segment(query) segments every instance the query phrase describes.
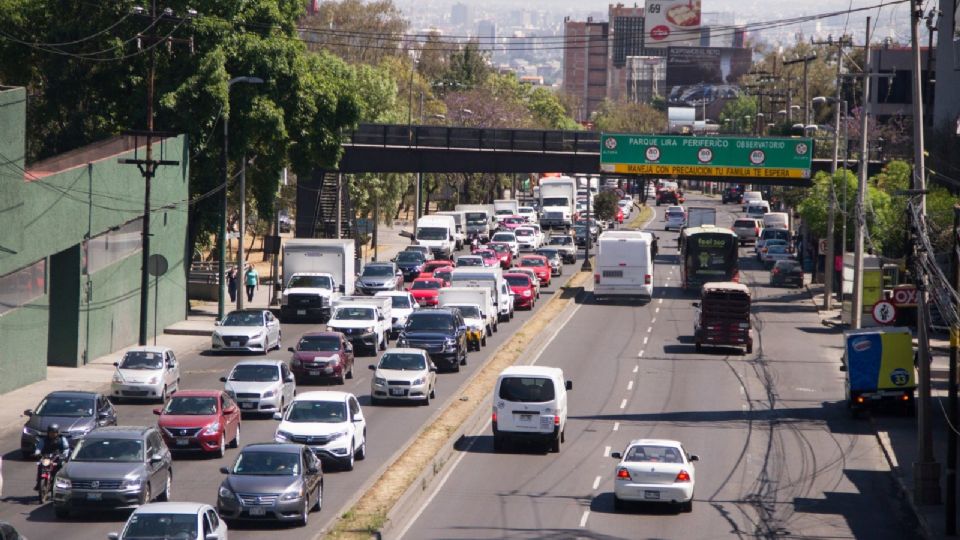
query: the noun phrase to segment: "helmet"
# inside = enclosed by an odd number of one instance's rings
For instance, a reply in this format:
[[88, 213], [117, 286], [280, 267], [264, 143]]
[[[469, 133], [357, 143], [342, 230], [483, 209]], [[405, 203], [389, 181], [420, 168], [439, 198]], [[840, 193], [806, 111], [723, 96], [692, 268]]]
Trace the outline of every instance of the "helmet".
[[58, 424], [54, 423], [50, 424], [47, 428], [47, 434], [50, 435], [59, 435], [60, 429]]

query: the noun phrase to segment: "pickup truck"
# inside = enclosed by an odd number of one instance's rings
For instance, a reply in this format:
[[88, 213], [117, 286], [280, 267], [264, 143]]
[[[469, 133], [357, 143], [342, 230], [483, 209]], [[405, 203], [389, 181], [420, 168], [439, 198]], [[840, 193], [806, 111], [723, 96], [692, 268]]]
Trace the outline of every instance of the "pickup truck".
[[385, 350], [388, 344], [390, 333], [392, 329], [392, 299], [388, 297], [341, 296], [334, 302], [332, 315], [327, 324], [328, 330], [342, 333], [353, 345], [355, 350], [364, 349], [374, 356], [378, 350]]
[[761, 220], [753, 218], [737, 218], [734, 222], [732, 229], [738, 236], [739, 245], [743, 245], [749, 242], [755, 245], [763, 228]]

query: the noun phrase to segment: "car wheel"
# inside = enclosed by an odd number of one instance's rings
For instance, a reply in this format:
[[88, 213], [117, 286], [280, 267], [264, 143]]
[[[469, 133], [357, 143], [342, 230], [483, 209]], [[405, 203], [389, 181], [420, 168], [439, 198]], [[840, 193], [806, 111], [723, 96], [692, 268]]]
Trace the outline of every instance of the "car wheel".
[[559, 453], [561, 444], [561, 438], [559, 434], [551, 441], [549, 451], [552, 453]]
[[147, 504], [151, 502], [152, 502], [153, 498], [152, 497], [152, 492], [150, 488], [149, 482], [147, 482], [144, 493], [143, 498], [144, 496], [143, 503], [143, 504]]
[[430, 404], [431, 399], [429, 393], [427, 393], [427, 394], [424, 398], [420, 403], [420, 405], [425, 406], [429, 406]]
[[342, 368], [340, 374], [335, 382], [339, 385], [344, 385], [346, 381], [345, 382], [346, 377], [346, 373]]
[[[480, 344], [481, 345], [485, 347], [487, 345], [487, 341], [486, 334], [484, 334], [481, 339]], [[479, 347], [477, 347], [477, 350], [479, 350]]]
[[430, 391], [429, 396], [431, 399], [435, 399], [436, 395], [435, 388], [435, 384], [434, 386]]
[[221, 433], [219, 440], [219, 445], [217, 449], [216, 454], [218, 458], [223, 458], [225, 454], [226, 442], [225, 438], [225, 434]]
[[505, 445], [504, 437], [498, 434], [494, 434], [493, 442], [493, 446], [494, 452], [503, 452]]
[[698, 343], [695, 344], [695, 351], [698, 353], [702, 352], [702, 344], [698, 342]]
[[681, 503], [681, 512], [688, 513], [692, 512], [693, 504], [693, 500], [691, 497], [691, 500]]
[[356, 450], [352, 443], [351, 448], [347, 459], [344, 463], [344, 469], [347, 471], [352, 471], [354, 468]]
[[238, 424], [235, 435], [230, 445], [233, 448], [239, 448], [241, 443], [241, 428]]
[[365, 428], [363, 433], [364, 441], [359, 448], [356, 453], [356, 460], [364, 460], [366, 457], [366, 448], [367, 436]]
[[312, 505], [309, 499], [309, 494], [307, 494], [304, 500], [303, 507], [297, 523], [299, 526], [304, 527], [308, 526], [309, 520], [309, 515]]
[[322, 510], [323, 494], [323, 483], [322, 481], [318, 483], [317, 491], [314, 502], [313, 510], [318, 512]]
[[462, 353], [462, 356], [459, 362], [459, 364], [464, 366], [467, 365], [467, 353], [465, 349], [461, 349]]
[[158, 499], [160, 501], [172, 501], [172, 470], [168, 470], [168, 475], [165, 483], [164, 490], [159, 496]]

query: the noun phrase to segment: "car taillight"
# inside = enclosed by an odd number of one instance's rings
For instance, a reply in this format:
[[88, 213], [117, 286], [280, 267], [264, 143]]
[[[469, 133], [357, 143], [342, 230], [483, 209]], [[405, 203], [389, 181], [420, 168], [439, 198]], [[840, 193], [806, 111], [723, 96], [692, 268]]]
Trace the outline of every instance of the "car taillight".
[[652, 276], [649, 274], [645, 274], [644, 279], [645, 286], [651, 284], [652, 280]]
[[554, 424], [555, 426], [559, 426], [560, 424], [560, 419], [559, 415], [555, 415], [554, 418]]
[[627, 469], [625, 468], [619, 468], [617, 472], [617, 479], [632, 481], [632, 479]]
[[760, 233], [759, 227], [755, 227], [755, 235], [759, 235]]
[[681, 470], [678, 474], [675, 480], [676, 483], [685, 482], [690, 482], [691, 480], [690, 476], [685, 470]]
[[596, 272], [594, 276], [595, 284], [599, 284], [600, 282], [600, 274]]
[[773, 274], [779, 274], [780, 272], [780, 270], [779, 269], [775, 267], [772, 271]]
[[493, 424], [496, 424], [497, 422], [497, 412], [495, 408], [494, 407], [492, 414], [492, 420]]

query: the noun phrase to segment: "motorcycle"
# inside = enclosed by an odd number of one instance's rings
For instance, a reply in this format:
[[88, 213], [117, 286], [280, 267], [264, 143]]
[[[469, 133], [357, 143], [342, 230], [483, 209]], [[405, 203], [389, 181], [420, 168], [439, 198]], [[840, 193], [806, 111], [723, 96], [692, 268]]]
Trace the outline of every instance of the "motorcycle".
[[55, 476], [59, 469], [61, 464], [61, 456], [54, 454], [41, 456], [38, 466], [40, 467], [40, 477], [38, 494], [39, 504], [44, 504], [52, 498], [54, 481]]

